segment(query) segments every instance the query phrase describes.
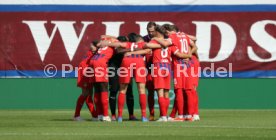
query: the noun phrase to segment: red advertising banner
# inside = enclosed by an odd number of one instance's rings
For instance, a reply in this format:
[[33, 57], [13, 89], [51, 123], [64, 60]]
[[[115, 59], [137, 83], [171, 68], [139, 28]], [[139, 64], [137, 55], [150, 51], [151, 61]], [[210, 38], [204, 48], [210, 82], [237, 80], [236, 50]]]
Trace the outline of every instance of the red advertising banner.
[[[167, 23], [171, 23], [177, 25], [181, 31], [197, 36], [197, 41], [198, 51], [201, 62], [202, 69], [209, 67], [216, 69], [220, 67], [224, 67], [233, 72], [232, 77], [276, 77], [276, 19], [275, 12], [161, 12], [152, 12], [148, 13], [142, 12], [0, 12], [0, 34], [1, 38], [0, 43], [0, 77], [44, 77], [43, 72], [45, 66], [49, 64], [54, 64], [60, 72], [62, 69], [62, 64], [70, 64], [77, 66], [85, 54], [87, 48], [92, 41], [100, 38], [100, 35], [108, 34], [115, 35], [126, 35], [131, 32], [135, 32], [146, 36], [146, 26], [149, 21], [155, 21], [160, 24]], [[69, 75], [65, 77], [70, 77], [73, 75]]]

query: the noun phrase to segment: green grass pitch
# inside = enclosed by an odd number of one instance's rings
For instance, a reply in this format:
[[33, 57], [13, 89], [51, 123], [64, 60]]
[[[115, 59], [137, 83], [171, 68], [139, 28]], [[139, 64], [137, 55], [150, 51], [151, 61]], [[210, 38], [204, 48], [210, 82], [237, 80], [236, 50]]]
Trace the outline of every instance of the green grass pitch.
[[[82, 112], [82, 117], [88, 121], [78, 122], [71, 121], [73, 113], [73, 110], [0, 110], [0, 140], [48, 140], [52, 139], [61, 140], [78, 140], [101, 140], [105, 139], [112, 140], [154, 140], [172, 139], [191, 140], [228, 140], [232, 139], [239, 140], [239, 139], [246, 140], [265, 140], [267, 139], [276, 140], [276, 110], [201, 110], [201, 121], [197, 122], [169, 122], [165, 123], [157, 122], [153, 122], [143, 123], [139, 121], [124, 121], [123, 123], [111, 122], [92, 122], [88, 120], [90, 117], [86, 108]], [[136, 116], [139, 117], [139, 111], [136, 109]]]

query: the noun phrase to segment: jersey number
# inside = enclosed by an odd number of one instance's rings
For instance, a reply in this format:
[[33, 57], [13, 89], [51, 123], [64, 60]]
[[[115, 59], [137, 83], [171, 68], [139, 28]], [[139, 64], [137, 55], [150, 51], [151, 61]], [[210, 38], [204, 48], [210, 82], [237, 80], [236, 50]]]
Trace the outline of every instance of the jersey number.
[[188, 53], [188, 41], [187, 40], [182, 38], [181, 40], [180, 38], [181, 46], [181, 52], [184, 53]]
[[131, 46], [131, 51], [134, 51], [135, 48], [138, 48], [138, 45], [134, 43], [132, 43]]
[[162, 48], [161, 55], [162, 58], [166, 58], [168, 55], [168, 48], [164, 49], [165, 48]]

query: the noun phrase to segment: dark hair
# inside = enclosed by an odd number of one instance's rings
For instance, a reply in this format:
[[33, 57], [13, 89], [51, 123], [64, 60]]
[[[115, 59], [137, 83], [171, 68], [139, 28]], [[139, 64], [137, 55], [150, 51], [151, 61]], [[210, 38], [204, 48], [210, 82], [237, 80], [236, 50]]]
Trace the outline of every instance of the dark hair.
[[164, 28], [166, 29], [164, 30], [170, 31], [174, 31], [178, 32], [179, 30], [177, 26], [175, 25], [165, 24], [161, 26]]
[[156, 31], [164, 35], [165, 36], [166, 36], [166, 32], [165, 28], [159, 25], [156, 25], [155, 27], [155, 31]]
[[137, 34], [136, 37], [136, 42], [140, 40], [143, 40], [144, 42], [144, 39], [141, 35]]
[[170, 24], [163, 24], [162, 27], [166, 29], [164, 30], [168, 30], [168, 32], [170, 28]]
[[98, 46], [96, 45], [100, 42], [97, 40], [93, 40], [92, 43], [94, 46]]
[[136, 38], [137, 34], [133, 32], [131, 33], [129, 33], [128, 36], [129, 42], [136, 42]]
[[134, 33], [130, 33], [128, 34], [129, 42], [136, 42], [140, 40], [144, 40], [142, 36], [138, 34]]
[[158, 25], [154, 22], [150, 21], [147, 25], [147, 29], [152, 27], [156, 27]]
[[175, 31], [178, 32], [179, 32], [179, 28], [175, 25], [171, 25], [174, 26]]
[[117, 39], [121, 42], [127, 42], [128, 40], [126, 36], [118, 36]]

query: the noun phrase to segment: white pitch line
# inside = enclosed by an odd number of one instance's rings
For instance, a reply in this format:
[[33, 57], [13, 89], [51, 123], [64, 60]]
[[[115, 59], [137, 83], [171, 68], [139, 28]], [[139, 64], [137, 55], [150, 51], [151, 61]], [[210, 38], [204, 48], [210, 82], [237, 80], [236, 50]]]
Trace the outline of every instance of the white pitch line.
[[[276, 127], [246, 127], [248, 126], [243, 127], [227, 126], [220, 126], [210, 125], [194, 126], [189, 126], [185, 125], [185, 126], [180, 125], [176, 127], [189, 128], [218, 128], [233, 129], [271, 129], [275, 130], [274, 129], [276, 130]], [[153, 124], [155, 125], [140, 125], [138, 126], [149, 127], [163, 126], [168, 127], [174, 127], [177, 125], [165, 125], [167, 124], [161, 125], [157, 125]], [[180, 122], [166, 122], [169, 123], [182, 123]], [[187, 123], [189, 123], [188, 121]]]

